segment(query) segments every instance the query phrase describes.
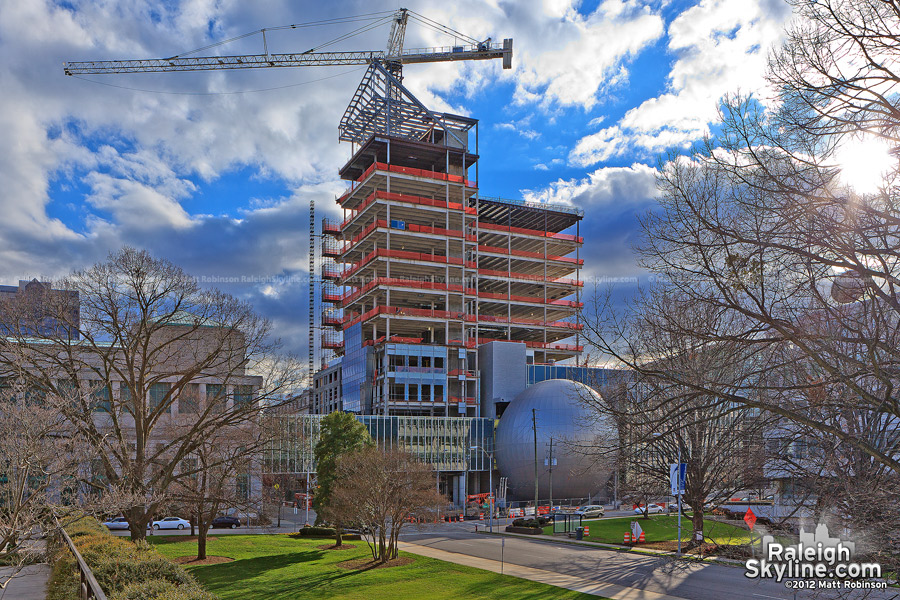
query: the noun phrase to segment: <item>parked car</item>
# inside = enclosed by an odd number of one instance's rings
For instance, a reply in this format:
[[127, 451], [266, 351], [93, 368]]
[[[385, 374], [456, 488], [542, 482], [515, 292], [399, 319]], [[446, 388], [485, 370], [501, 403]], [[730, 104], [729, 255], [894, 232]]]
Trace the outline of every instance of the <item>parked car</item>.
[[584, 518], [595, 518], [604, 516], [605, 510], [603, 506], [599, 505], [584, 505], [578, 507], [574, 512], [575, 514], [580, 515]]
[[213, 519], [211, 523], [211, 527], [216, 528], [229, 528], [234, 529], [240, 526], [241, 524], [240, 520], [236, 517], [232, 516], [226, 516], [222, 515], [224, 516], [219, 516]]
[[105, 522], [102, 524], [110, 530], [126, 530], [130, 529], [130, 525], [125, 517], [118, 517], [111, 520]]
[[634, 514], [644, 514], [645, 512], [648, 514], [653, 514], [666, 512], [666, 509], [662, 506], [658, 504], [650, 504], [645, 508], [641, 506], [634, 509]]
[[155, 530], [166, 529], [177, 529], [181, 530], [191, 526], [189, 521], [176, 517], [166, 517], [162, 519], [153, 521], [153, 527]]

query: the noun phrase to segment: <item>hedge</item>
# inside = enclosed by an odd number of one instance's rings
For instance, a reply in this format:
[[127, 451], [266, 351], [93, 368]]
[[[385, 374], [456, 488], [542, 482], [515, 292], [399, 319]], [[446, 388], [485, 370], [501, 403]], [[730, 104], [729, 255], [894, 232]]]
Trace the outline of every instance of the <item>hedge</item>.
[[547, 525], [550, 521], [550, 520], [544, 517], [539, 517], [538, 519], [530, 518], [518, 518], [513, 521], [511, 525], [518, 527], [542, 527]]
[[[84, 519], [64, 527], [110, 600], [215, 600], [215, 596], [203, 590], [184, 568], [161, 555], [146, 542], [134, 544], [123, 538], [113, 536], [101, 525], [92, 519]], [[54, 564], [48, 588], [47, 600], [77, 600], [79, 584], [76, 562], [64, 541], [56, 542], [51, 558]]]
[[[304, 527], [299, 530], [299, 536], [304, 537], [320, 537], [324, 538], [335, 537], [336, 533], [334, 528], [318, 526], [311, 526], [309, 527]], [[361, 540], [361, 535], [354, 533], [342, 533], [342, 540], [347, 541], [357, 541]], [[295, 537], [298, 534], [288, 534]]]

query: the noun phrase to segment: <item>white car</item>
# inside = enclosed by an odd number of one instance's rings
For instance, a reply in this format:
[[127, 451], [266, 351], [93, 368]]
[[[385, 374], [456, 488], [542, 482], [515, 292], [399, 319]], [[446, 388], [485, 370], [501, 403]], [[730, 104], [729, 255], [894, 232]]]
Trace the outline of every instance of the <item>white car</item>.
[[130, 525], [125, 517], [119, 517], [105, 522], [102, 524], [110, 530], [126, 530], [130, 529]]
[[649, 504], [646, 508], [646, 512], [644, 507], [640, 506], [634, 509], [634, 514], [650, 514], [663, 513], [667, 510], [662, 506], [658, 504]]
[[166, 517], [162, 519], [153, 521], [153, 529], [157, 530], [164, 529], [175, 529], [182, 530], [191, 526], [189, 521], [176, 517]]
[[574, 514], [580, 515], [584, 518], [595, 518], [604, 516], [605, 510], [603, 506], [599, 505], [585, 505], [577, 508]]

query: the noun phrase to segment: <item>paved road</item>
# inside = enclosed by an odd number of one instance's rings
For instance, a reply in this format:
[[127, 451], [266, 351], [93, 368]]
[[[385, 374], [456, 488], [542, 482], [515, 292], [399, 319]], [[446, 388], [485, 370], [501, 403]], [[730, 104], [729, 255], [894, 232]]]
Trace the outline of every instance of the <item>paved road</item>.
[[[751, 580], [744, 577], [744, 568], [710, 564], [690, 564], [676, 563], [671, 557], [654, 557], [565, 544], [506, 537], [502, 556], [506, 562], [574, 576], [599, 582], [616, 584], [693, 600], [721, 600], [727, 598], [741, 600], [790, 600], [815, 597], [815, 595], [786, 589], [784, 585], [770, 580]], [[493, 560], [501, 560], [501, 540], [497, 537], [474, 534], [469, 522], [452, 527], [445, 526], [410, 532], [401, 538], [406, 542]], [[876, 592], [867, 598], [894, 598], [895, 592]], [[829, 597], [836, 598], [850, 598], [854, 595], [840, 593]], [[818, 598], [828, 597], [819, 592]]]

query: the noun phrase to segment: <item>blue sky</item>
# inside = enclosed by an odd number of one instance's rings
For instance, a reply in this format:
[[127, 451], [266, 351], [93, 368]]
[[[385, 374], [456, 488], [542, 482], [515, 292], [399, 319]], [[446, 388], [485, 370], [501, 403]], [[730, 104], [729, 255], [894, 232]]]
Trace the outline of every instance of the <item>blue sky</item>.
[[[337, 142], [337, 123], [363, 72], [357, 67], [65, 77], [61, 68], [65, 60], [165, 57], [262, 28], [399, 8], [396, 3], [205, 0], [153, 2], [114, 0], [59, 2], [37, 1], [0, 3], [0, 86], [0, 128], [7, 138], [1, 157], [0, 282], [32, 277], [58, 277], [98, 260], [125, 243], [146, 248], [208, 281], [239, 280], [218, 286], [249, 301], [275, 322], [289, 349], [304, 351], [307, 206], [312, 197], [323, 214], [337, 212], [332, 199], [345, 188], [336, 171], [349, 157], [350, 145]], [[791, 12], [784, 0], [635, 1], [631, 0], [461, 1], [450, 3], [404, 1], [405, 6], [477, 39], [514, 37], [514, 69], [503, 71], [498, 61], [407, 66], [405, 84], [432, 109], [468, 115], [480, 119], [480, 184], [482, 194], [575, 204], [585, 209], [585, 275], [614, 284], [622, 298], [643, 278], [631, 248], [639, 235], [637, 215], [653, 208], [658, 157], [668, 149], [689, 147], [714, 127], [717, 100], [727, 92], [753, 92], [766, 101], [763, 74], [768, 48], [779, 42]], [[343, 26], [272, 33], [268, 38], [270, 52], [300, 52], [351, 29]], [[382, 49], [389, 31], [384, 26], [329, 49]], [[410, 23], [406, 47], [448, 45], [453, 40]], [[212, 51], [232, 54], [260, 52], [258, 35]]]

